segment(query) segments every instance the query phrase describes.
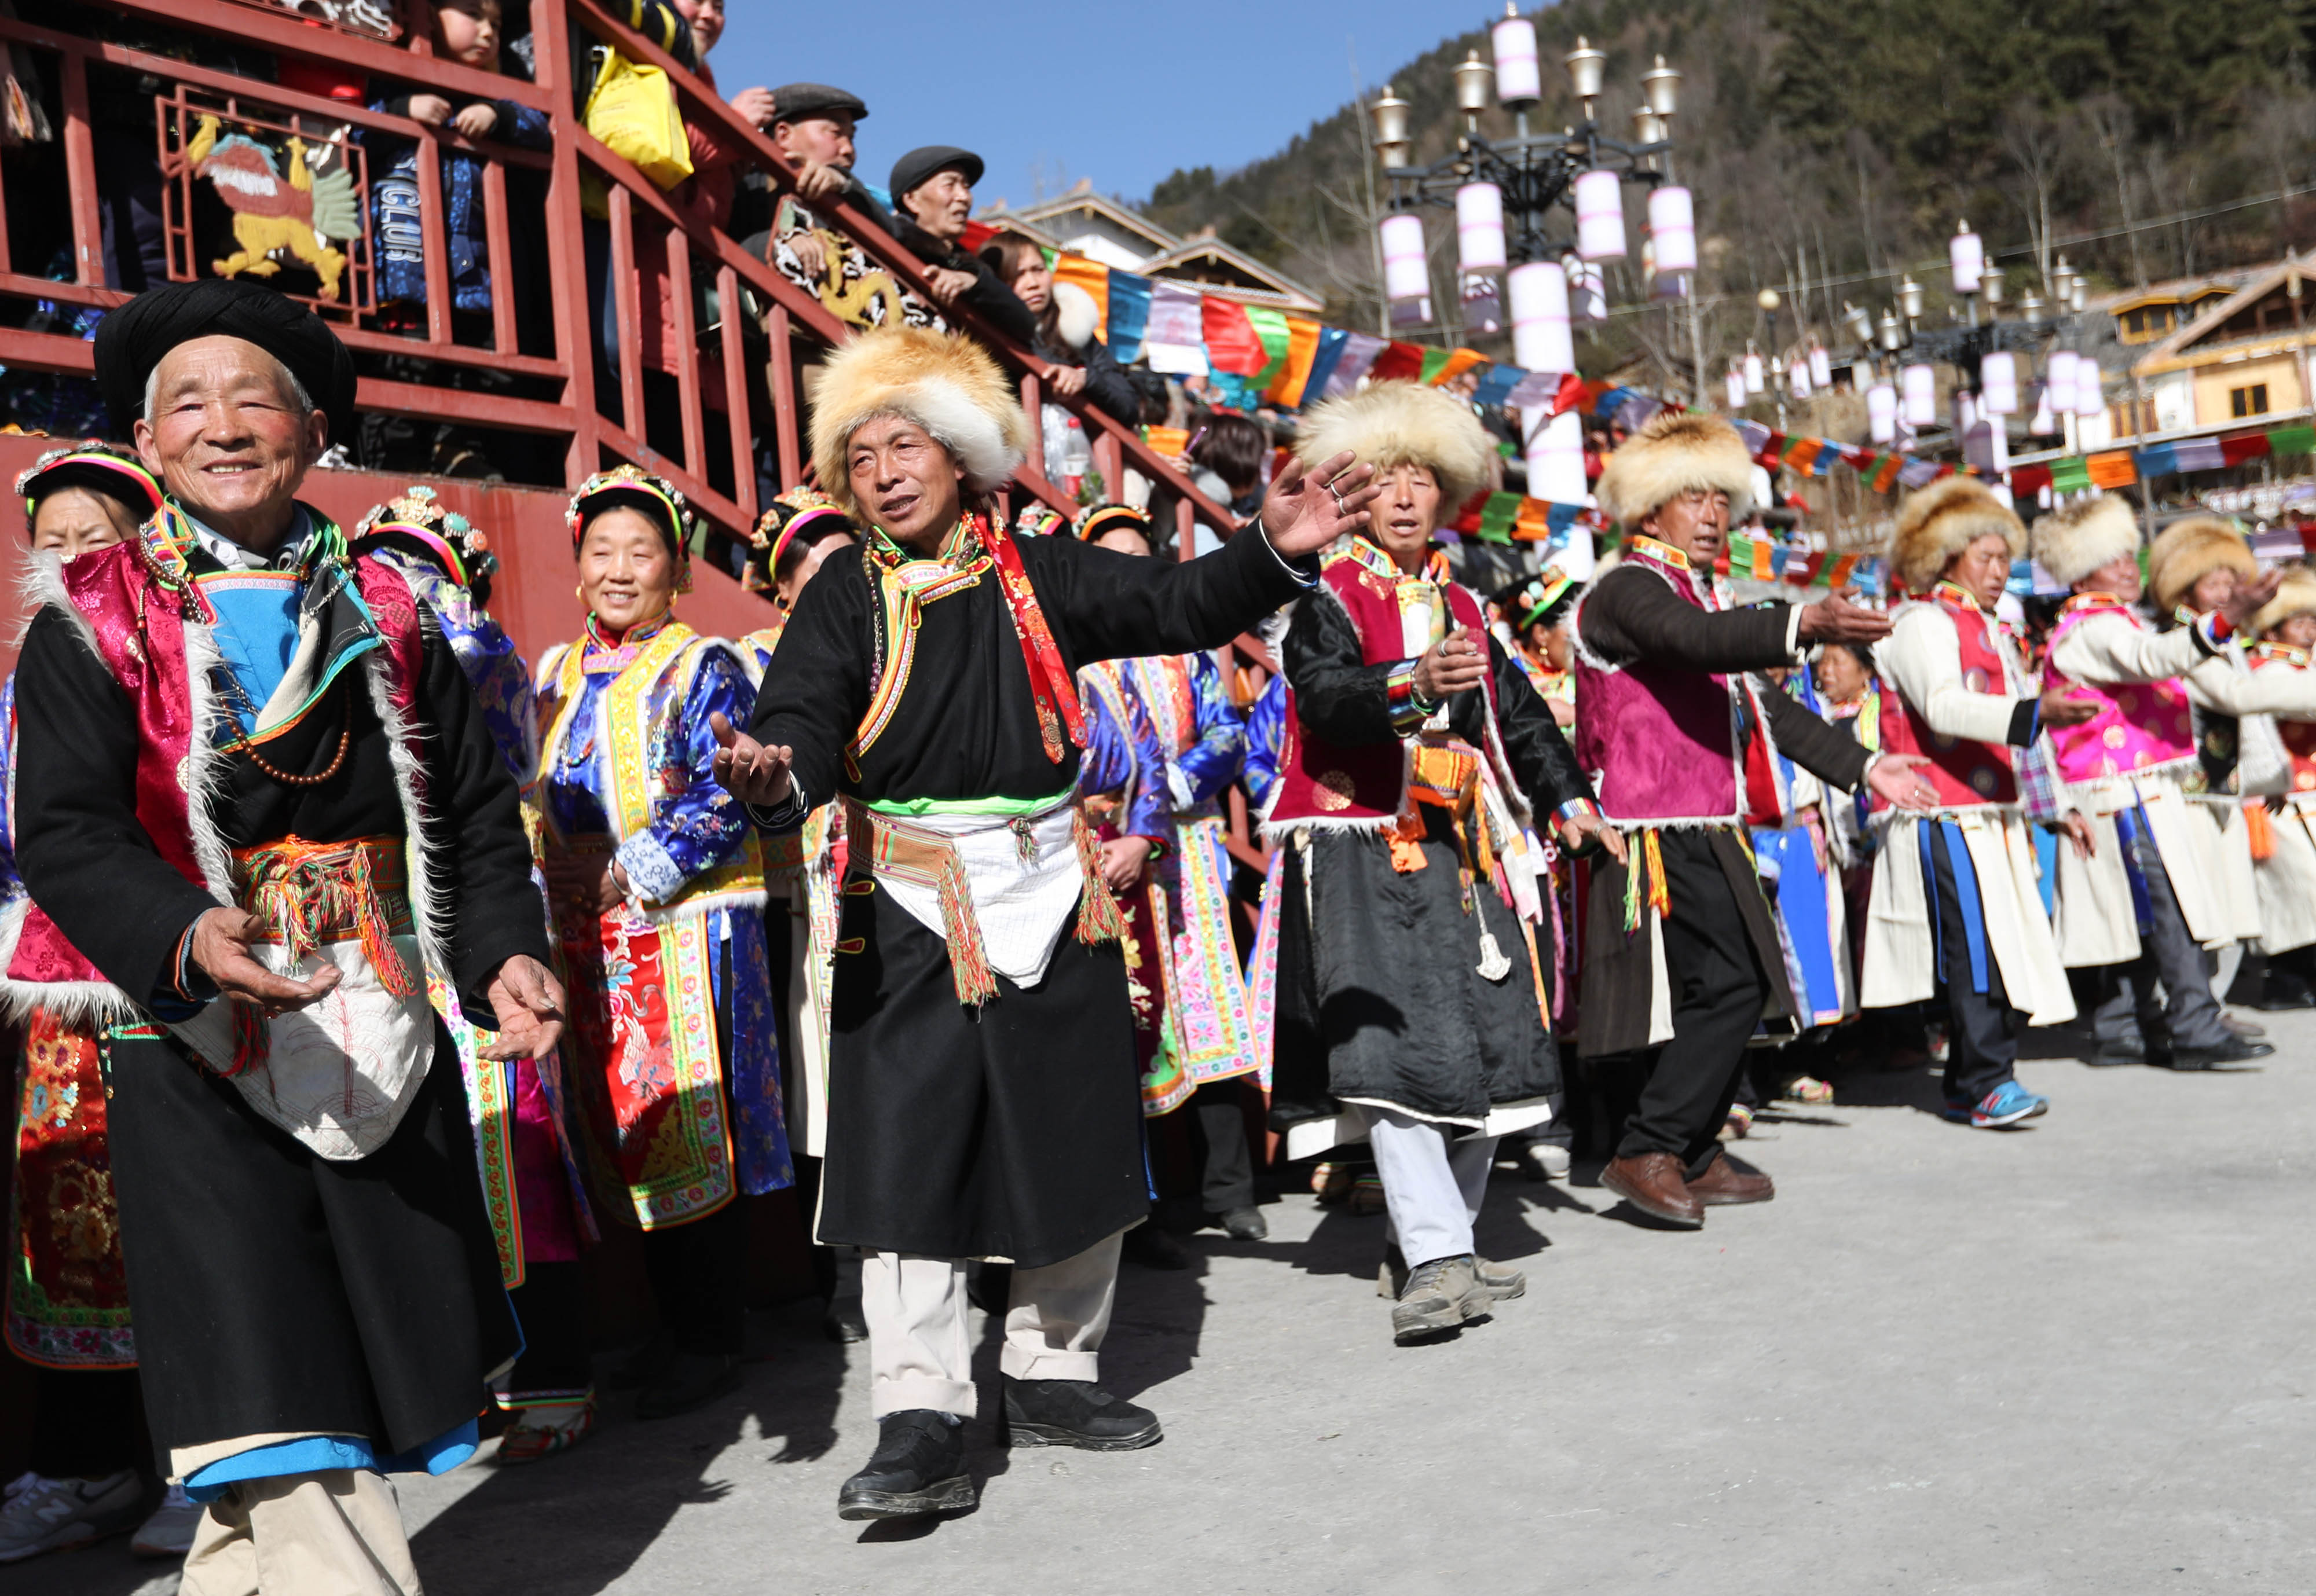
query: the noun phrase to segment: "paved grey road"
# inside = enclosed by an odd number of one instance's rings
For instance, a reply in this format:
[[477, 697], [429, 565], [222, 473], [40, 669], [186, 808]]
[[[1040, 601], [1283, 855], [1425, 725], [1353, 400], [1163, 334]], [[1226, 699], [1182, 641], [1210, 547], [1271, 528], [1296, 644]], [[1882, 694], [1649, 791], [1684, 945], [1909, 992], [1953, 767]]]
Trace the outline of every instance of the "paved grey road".
[[[1747, 1148], [1780, 1183], [1774, 1205], [1716, 1212], [1701, 1234], [1667, 1235], [1623, 1222], [1598, 1186], [1538, 1187], [1500, 1175], [1483, 1223], [1483, 1249], [1528, 1266], [1529, 1294], [1447, 1344], [1396, 1350], [1372, 1285], [1382, 1221], [1324, 1212], [1299, 1195], [1270, 1209], [1271, 1243], [1202, 1242], [1202, 1266], [1176, 1275], [1127, 1270], [1109, 1355], [1109, 1384], [1161, 1412], [1169, 1438], [1141, 1454], [1002, 1453], [972, 1428], [984, 1505], [972, 1517], [899, 1532], [838, 1521], [834, 1493], [872, 1443], [860, 1364], [818, 1340], [810, 1314], [766, 1318], [745, 1392], [711, 1412], [654, 1425], [613, 1419], [585, 1448], [526, 1470], [477, 1464], [404, 1492], [432, 1596], [718, 1596], [725, 1592], [2306, 1592], [2316, 1589], [2316, 1441], [2307, 1232], [2316, 1175], [2316, 1018], [2285, 1016], [2273, 1068], [2221, 1078], [2036, 1061], [2023, 1073], [2056, 1107], [2028, 1130], [1973, 1133], [1935, 1120], [1927, 1077], [1871, 1077], [1857, 1094], [1883, 1099], [1788, 1118]], [[0, 1573], [0, 1592], [168, 1591], [115, 1546]]]

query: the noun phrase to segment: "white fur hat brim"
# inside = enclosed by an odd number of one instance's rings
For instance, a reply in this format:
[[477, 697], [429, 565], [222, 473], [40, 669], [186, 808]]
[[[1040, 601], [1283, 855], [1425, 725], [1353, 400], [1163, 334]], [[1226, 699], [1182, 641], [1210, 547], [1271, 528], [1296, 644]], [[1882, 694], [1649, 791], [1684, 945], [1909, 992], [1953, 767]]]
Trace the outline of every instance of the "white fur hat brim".
[[1595, 492], [1601, 510], [1628, 528], [1683, 493], [1699, 490], [1717, 491], [1727, 495], [1733, 524], [1750, 511], [1754, 477], [1754, 463], [1736, 429], [1719, 418], [1688, 412], [1666, 411], [1656, 415], [1608, 456]]
[[2037, 519], [2031, 529], [2031, 545], [2035, 561], [2054, 581], [2069, 588], [2121, 557], [2136, 553], [2141, 540], [2133, 510], [2127, 501], [2111, 493], [2106, 493], [2055, 510]]
[[975, 495], [990, 493], [1008, 481], [1027, 456], [1028, 424], [1011, 385], [998, 364], [979, 344], [964, 336], [910, 327], [887, 327], [862, 332], [832, 354], [821, 368], [812, 389], [811, 447], [821, 487], [850, 515], [862, 513], [849, 490], [848, 445], [859, 428], [879, 416], [902, 416], [921, 425], [963, 467], [965, 489]]
[[1385, 381], [1316, 405], [1306, 414], [1297, 430], [1296, 456], [1307, 468], [1347, 451], [1381, 474], [1402, 466], [1415, 466], [1431, 473], [1441, 493], [1441, 519], [1451, 519], [1463, 505], [1493, 483], [1494, 445], [1467, 403], [1439, 389], [1408, 381]]

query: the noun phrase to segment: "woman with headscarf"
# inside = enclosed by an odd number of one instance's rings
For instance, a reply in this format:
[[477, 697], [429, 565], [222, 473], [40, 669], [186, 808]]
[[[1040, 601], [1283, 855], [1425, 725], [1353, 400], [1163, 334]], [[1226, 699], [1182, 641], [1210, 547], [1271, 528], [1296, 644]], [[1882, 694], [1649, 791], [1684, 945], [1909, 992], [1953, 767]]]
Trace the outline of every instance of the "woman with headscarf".
[[[96, 1028], [49, 1005], [20, 1014], [24, 1031], [13, 1133], [13, 1230], [4, 1321], [8, 1349], [36, 1369], [30, 1465], [0, 1506], [0, 1564], [87, 1543], [138, 1521], [145, 1493], [138, 1473], [136, 1355], [106, 1131], [105, 1097]], [[47, 452], [18, 479], [34, 555], [64, 561], [129, 540], [162, 502], [158, 482], [128, 452], [92, 440]], [[4, 836], [13, 802], [15, 706], [13, 676], [0, 689], [0, 770], [10, 801], [0, 811], [0, 933], [12, 945], [30, 903]], [[200, 1512], [175, 1485], [130, 1543], [140, 1555], [178, 1555], [188, 1548]]]
[[583, 637], [548, 651], [539, 665], [543, 864], [571, 990], [574, 1076], [597, 1174], [612, 1202], [645, 1231], [645, 1258], [662, 1319], [661, 1336], [628, 1370], [644, 1387], [637, 1411], [646, 1418], [687, 1412], [738, 1385], [744, 1323], [744, 1219], [735, 1198], [788, 1186], [793, 1179], [782, 1116], [775, 1019], [763, 933], [764, 864], [746, 814], [714, 780], [709, 715], [743, 716], [754, 696], [738, 652], [676, 620], [672, 606], [688, 584], [689, 510], [665, 481], [627, 466], [591, 477], [571, 499], [568, 514], [587, 616]]

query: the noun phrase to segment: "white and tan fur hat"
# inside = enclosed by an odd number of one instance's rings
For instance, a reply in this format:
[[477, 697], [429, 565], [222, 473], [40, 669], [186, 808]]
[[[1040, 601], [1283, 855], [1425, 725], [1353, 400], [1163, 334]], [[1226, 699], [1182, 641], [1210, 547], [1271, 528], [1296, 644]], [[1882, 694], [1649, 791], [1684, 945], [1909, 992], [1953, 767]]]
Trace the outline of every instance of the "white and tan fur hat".
[[2030, 531], [2035, 559], [2053, 580], [2068, 588], [2139, 546], [2139, 530], [2132, 505], [2114, 493], [2103, 493], [2046, 513], [2036, 519]]
[[1467, 403], [1449, 394], [1410, 381], [1387, 381], [1319, 403], [1304, 418], [1297, 433], [1296, 456], [1307, 468], [1347, 450], [1380, 474], [1402, 465], [1418, 466], [1432, 474], [1441, 492], [1440, 519], [1446, 521], [1493, 480], [1494, 445]]
[[1909, 495], [1902, 506], [1888, 551], [1890, 565], [1910, 593], [1926, 594], [1952, 560], [1976, 540], [1993, 534], [2005, 537], [2013, 559], [2024, 552], [2026, 532], [2015, 513], [1975, 477], [1958, 474], [1940, 479]]
[[847, 450], [854, 431], [877, 416], [900, 415], [921, 425], [965, 469], [963, 486], [969, 495], [987, 494], [1004, 483], [1026, 457], [1029, 427], [1015, 393], [998, 364], [981, 346], [965, 336], [908, 327], [887, 327], [863, 332], [836, 350], [823, 366], [812, 390], [811, 450], [821, 487], [848, 514], [863, 514], [850, 491]]
[[1700, 489], [1717, 490], [1728, 495], [1732, 524], [1742, 519], [1750, 509], [1754, 465], [1738, 431], [1724, 420], [1694, 412], [1666, 411], [1652, 418], [1608, 456], [1596, 491], [1600, 510], [1628, 528], [1680, 494]]

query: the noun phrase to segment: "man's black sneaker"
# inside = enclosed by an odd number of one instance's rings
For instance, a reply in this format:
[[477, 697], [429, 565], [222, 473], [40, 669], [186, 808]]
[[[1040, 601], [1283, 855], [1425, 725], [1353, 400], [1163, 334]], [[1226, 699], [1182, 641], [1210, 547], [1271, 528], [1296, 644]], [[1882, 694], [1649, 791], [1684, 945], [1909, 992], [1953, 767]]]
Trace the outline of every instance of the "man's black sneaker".
[[1009, 1446], [1064, 1446], [1095, 1451], [1121, 1451], [1155, 1445], [1163, 1436], [1160, 1422], [1152, 1412], [1100, 1391], [1092, 1381], [1054, 1379], [1017, 1379], [1008, 1376], [1004, 1382], [1004, 1419], [1000, 1439]]
[[880, 1422], [880, 1442], [865, 1467], [846, 1481], [839, 1492], [839, 1518], [849, 1521], [877, 1520], [971, 1510], [976, 1503], [976, 1493], [966, 1467], [963, 1426], [937, 1410], [912, 1409], [887, 1414]]

